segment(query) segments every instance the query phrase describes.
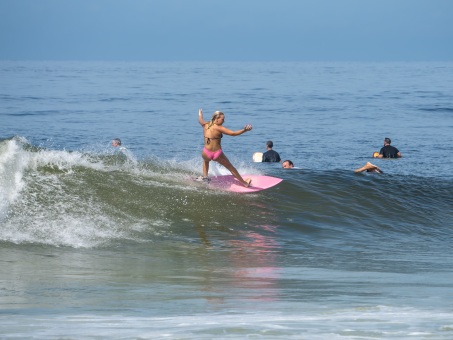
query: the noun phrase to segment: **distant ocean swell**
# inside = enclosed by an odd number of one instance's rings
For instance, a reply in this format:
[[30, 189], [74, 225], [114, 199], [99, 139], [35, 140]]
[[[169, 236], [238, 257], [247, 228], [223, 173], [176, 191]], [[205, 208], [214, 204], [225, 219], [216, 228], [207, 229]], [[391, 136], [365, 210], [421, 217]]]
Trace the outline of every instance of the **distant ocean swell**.
[[[453, 184], [451, 180], [435, 179], [422, 177], [367, 174], [357, 174], [347, 171], [318, 171], [302, 170], [286, 171], [271, 169], [266, 174], [283, 177], [284, 181], [277, 187], [260, 194], [240, 195], [216, 191], [191, 180], [198, 173], [200, 166], [199, 159], [179, 163], [151, 159], [139, 161], [116, 154], [109, 150], [96, 153], [48, 150], [32, 146], [23, 138], [15, 137], [0, 141], [0, 219], [1, 223], [0, 240], [4, 242], [49, 244], [57, 246], [86, 247], [106, 246], [127, 240], [133, 242], [152, 242], [161, 237], [184, 235], [185, 229], [205, 225], [225, 225], [240, 229], [245, 226], [253, 228], [279, 228], [286, 236], [281, 242], [291, 247], [291, 240], [299, 236], [337, 238], [340, 245], [374, 239], [398, 238], [423, 242], [423, 238], [443, 240], [451, 238], [453, 202]], [[257, 169], [240, 169], [263, 174], [263, 168]]]

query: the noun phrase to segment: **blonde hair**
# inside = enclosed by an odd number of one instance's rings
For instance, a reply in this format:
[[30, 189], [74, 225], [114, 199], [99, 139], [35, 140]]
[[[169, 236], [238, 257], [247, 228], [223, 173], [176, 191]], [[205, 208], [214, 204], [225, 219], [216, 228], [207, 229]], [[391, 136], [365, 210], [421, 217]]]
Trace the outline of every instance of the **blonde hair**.
[[220, 116], [224, 116], [224, 113], [220, 111], [215, 111], [210, 122], [208, 126], [208, 129], [214, 124], [215, 120], [219, 118]]

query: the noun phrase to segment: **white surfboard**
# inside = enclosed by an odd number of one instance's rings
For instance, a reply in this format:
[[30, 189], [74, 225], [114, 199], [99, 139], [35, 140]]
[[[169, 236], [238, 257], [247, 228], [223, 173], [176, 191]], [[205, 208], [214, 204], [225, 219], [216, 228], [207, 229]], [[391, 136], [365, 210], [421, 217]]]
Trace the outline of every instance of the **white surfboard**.
[[255, 152], [252, 157], [254, 163], [255, 162], [262, 162], [263, 153], [261, 152]]

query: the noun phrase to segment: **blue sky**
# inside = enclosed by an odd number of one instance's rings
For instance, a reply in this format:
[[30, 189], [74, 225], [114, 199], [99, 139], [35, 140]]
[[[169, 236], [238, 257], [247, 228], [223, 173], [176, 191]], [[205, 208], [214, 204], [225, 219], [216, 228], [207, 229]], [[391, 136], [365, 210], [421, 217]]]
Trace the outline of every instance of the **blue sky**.
[[0, 60], [105, 60], [170, 61], [180, 60], [195, 61], [435, 61], [453, 61], [453, 0], [0, 0]]

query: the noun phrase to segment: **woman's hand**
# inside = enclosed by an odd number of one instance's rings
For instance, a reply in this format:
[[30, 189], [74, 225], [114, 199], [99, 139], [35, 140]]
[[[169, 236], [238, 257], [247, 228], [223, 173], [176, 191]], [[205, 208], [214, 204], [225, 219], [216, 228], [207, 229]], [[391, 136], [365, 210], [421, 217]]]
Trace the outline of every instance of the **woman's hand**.
[[202, 112], [202, 108], [200, 108], [199, 111], [199, 117], [198, 117], [200, 125], [203, 126], [208, 123], [204, 121]]
[[248, 131], [252, 130], [252, 125], [251, 124], [247, 124], [244, 128], [245, 132]]

